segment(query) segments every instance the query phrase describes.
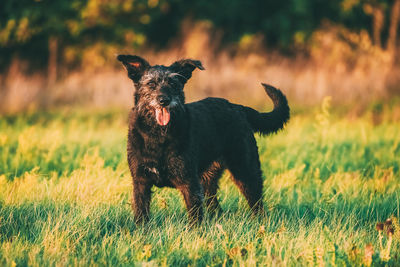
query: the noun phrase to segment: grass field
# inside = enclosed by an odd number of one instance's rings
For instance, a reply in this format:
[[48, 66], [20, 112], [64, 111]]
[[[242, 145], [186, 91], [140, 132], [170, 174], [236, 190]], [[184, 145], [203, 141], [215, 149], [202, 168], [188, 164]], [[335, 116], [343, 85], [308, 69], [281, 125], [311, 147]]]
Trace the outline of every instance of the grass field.
[[[400, 229], [397, 219], [400, 215], [400, 129], [399, 110], [394, 107], [368, 111], [358, 116], [337, 112], [330, 114], [327, 100], [323, 106], [294, 114], [286, 130], [270, 137], [257, 137], [264, 178], [264, 202], [269, 211], [266, 219], [252, 217], [245, 201], [226, 173], [220, 184], [219, 198], [225, 212], [220, 218], [207, 218], [199, 228], [188, 228], [186, 212], [180, 194], [174, 189], [154, 189], [151, 222], [145, 226], [135, 226], [130, 208], [131, 194], [131, 180], [126, 161], [126, 111], [98, 111], [64, 110], [7, 116], [0, 118], [0, 266], [86, 265], [170, 265], [174, 266], [267, 265], [308, 266], [383, 265], [400, 265]], [[376, 223], [392, 217], [395, 234], [377, 233]]]

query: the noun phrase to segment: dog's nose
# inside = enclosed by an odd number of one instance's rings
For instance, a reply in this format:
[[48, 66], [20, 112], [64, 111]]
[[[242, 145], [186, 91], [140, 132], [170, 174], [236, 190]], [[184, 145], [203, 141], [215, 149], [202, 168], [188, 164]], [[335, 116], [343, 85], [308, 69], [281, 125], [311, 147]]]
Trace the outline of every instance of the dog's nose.
[[169, 105], [171, 101], [169, 97], [167, 96], [159, 96], [158, 99], [160, 105], [163, 106], [167, 106]]

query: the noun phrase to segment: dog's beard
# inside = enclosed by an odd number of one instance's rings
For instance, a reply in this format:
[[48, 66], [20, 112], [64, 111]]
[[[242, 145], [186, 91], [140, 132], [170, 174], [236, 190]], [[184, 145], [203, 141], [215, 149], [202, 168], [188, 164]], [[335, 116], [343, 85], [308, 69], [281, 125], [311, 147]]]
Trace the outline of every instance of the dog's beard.
[[139, 114], [145, 117], [150, 118], [152, 117], [158, 125], [163, 126], [162, 128], [170, 128], [168, 127], [171, 123], [171, 119], [174, 114], [180, 113], [184, 110], [183, 105], [179, 99], [174, 99], [170, 104], [170, 105], [166, 107], [160, 107], [156, 101], [151, 101], [147, 103], [139, 101], [137, 107]]

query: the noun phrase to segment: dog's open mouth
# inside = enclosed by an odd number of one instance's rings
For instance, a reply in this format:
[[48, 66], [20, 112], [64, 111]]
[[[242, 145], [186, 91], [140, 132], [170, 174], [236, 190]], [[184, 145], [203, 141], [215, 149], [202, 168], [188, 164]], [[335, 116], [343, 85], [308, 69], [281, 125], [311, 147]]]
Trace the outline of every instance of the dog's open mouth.
[[158, 124], [162, 126], [164, 126], [168, 124], [170, 120], [170, 113], [168, 109], [164, 107], [162, 108], [160, 108], [156, 109], [156, 119]]

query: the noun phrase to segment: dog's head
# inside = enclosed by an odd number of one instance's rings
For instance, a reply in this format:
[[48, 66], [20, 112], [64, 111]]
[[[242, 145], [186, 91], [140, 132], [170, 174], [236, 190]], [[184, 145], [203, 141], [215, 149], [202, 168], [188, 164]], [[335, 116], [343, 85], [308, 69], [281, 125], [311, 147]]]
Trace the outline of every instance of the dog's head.
[[185, 84], [191, 77], [195, 69], [205, 70], [200, 61], [196, 60], [186, 59], [177, 61], [169, 66], [156, 65], [152, 66], [144, 59], [140, 57], [131, 55], [120, 55], [116, 58], [123, 63], [128, 72], [128, 76], [134, 83], [136, 89], [135, 94], [135, 105], [139, 112], [143, 114], [153, 116], [158, 124], [162, 126], [168, 125], [172, 114], [177, 110], [182, 109], [185, 101], [183, 89]]

